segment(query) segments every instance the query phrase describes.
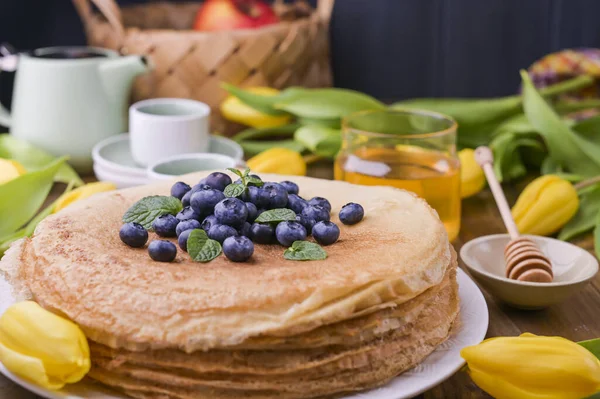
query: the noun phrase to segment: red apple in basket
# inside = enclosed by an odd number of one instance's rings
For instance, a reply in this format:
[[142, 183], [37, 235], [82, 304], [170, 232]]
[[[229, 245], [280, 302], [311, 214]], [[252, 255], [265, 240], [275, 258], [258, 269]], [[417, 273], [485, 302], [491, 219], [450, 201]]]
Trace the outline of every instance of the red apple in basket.
[[199, 10], [195, 20], [194, 26], [194, 30], [207, 31], [227, 30], [240, 29], [255, 28], [279, 22], [279, 18], [268, 4], [262, 0], [206, 0]]

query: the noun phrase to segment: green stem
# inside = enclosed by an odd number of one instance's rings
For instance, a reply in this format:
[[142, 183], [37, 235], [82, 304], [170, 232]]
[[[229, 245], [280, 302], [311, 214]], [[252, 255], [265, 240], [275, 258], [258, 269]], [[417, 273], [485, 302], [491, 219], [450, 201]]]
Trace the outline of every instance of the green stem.
[[580, 190], [593, 185], [600, 183], [600, 176], [595, 176], [595, 177], [584, 180], [574, 185], [574, 188], [579, 191]]
[[587, 100], [563, 102], [558, 102], [554, 107], [556, 111], [562, 114], [572, 112], [585, 110], [589, 109], [600, 108], [600, 99], [587, 99]]
[[553, 96], [564, 93], [581, 89], [591, 85], [594, 81], [594, 79], [587, 75], [583, 75], [572, 79], [568, 80], [540, 89], [539, 92], [542, 96], [547, 97]]

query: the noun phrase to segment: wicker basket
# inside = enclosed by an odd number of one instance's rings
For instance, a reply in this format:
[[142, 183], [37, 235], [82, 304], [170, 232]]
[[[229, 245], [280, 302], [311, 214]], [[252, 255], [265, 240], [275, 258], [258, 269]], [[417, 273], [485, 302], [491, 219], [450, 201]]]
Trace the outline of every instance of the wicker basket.
[[113, 49], [125, 54], [138, 54], [147, 56], [155, 66], [152, 72], [137, 79], [134, 85], [132, 96], [133, 101], [156, 97], [176, 97], [197, 99], [210, 105], [213, 111], [211, 124], [214, 131], [230, 135], [242, 127], [222, 119], [217, 107], [227, 94], [220, 86], [221, 81], [243, 86], [268, 86], [279, 88], [291, 86], [322, 87], [331, 85], [328, 37], [328, 24], [334, 0], [319, 0], [317, 10], [308, 17], [255, 29], [215, 32], [201, 32], [190, 30], [200, 3], [153, 3], [120, 8], [113, 0], [91, 0], [101, 13], [93, 12], [90, 0], [73, 0], [85, 26], [89, 45]]

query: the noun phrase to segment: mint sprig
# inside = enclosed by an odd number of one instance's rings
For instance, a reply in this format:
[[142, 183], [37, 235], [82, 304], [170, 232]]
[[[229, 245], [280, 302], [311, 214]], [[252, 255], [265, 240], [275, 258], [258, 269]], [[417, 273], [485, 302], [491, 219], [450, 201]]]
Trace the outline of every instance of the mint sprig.
[[254, 176], [250, 176], [250, 169], [246, 168], [243, 173], [239, 170], [234, 168], [226, 168], [230, 171], [240, 177], [241, 184], [235, 183], [230, 184], [225, 188], [224, 193], [227, 197], [238, 197], [248, 190], [248, 186], [253, 185], [258, 187], [262, 187], [263, 183], [261, 179]]
[[201, 262], [208, 262], [220, 255], [222, 248], [219, 242], [209, 238], [204, 230], [200, 229], [194, 229], [190, 234], [187, 241], [187, 247], [188, 253], [194, 261]]
[[149, 196], [141, 199], [131, 206], [124, 214], [122, 220], [126, 223], [133, 222], [141, 224], [145, 229], [152, 229], [152, 224], [157, 217], [167, 214], [175, 215], [182, 210], [182, 204], [180, 200], [171, 196]]
[[296, 216], [295, 212], [289, 209], [283, 208], [278, 208], [262, 212], [255, 220], [255, 222], [260, 223], [278, 223], [284, 221], [290, 221], [295, 220]]
[[302, 261], [315, 260], [323, 260], [327, 258], [327, 254], [323, 248], [319, 245], [315, 243], [307, 241], [295, 241], [290, 248], [287, 249], [284, 253], [284, 258], [288, 260]]

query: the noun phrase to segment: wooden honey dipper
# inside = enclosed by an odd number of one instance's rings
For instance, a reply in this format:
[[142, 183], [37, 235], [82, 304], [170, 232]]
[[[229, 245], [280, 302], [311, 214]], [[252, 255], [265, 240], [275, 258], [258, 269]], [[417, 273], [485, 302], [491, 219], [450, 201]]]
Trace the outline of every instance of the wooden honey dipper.
[[492, 152], [488, 147], [480, 146], [475, 151], [475, 160], [482, 167], [500, 213], [511, 240], [506, 246], [504, 252], [506, 263], [506, 277], [520, 281], [535, 282], [550, 282], [554, 279], [550, 260], [542, 253], [533, 240], [526, 237], [521, 237], [513, 218], [502, 189], [497, 179], [493, 169], [493, 156]]

